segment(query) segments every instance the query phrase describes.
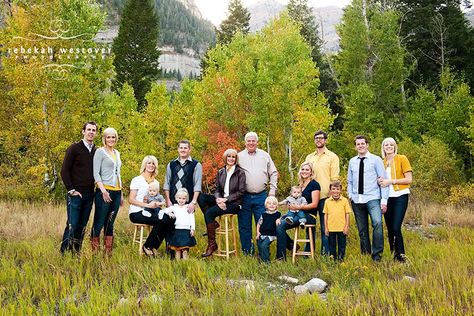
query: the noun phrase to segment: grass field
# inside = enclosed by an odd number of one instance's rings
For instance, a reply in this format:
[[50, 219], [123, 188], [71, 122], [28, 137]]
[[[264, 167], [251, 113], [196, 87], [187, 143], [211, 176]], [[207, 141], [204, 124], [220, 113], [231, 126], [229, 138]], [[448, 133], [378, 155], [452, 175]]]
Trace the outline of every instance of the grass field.
[[[357, 234], [353, 219], [348, 240], [347, 258], [343, 264], [337, 264], [318, 255], [315, 261], [300, 259], [296, 262], [273, 262], [269, 265], [259, 263], [256, 258], [240, 257], [227, 262], [220, 258], [201, 260], [199, 255], [205, 248], [203, 216], [197, 212], [197, 227], [198, 245], [191, 251], [192, 260], [177, 262], [163, 257], [154, 259], [139, 257], [136, 245], [131, 243], [133, 228], [127, 217], [127, 208], [121, 208], [116, 227], [116, 241], [112, 259], [105, 258], [101, 255], [92, 256], [87, 241], [81, 257], [61, 256], [58, 250], [66, 218], [64, 205], [44, 204], [39, 205], [14, 202], [0, 202], [0, 310], [2, 315], [52, 315], [56, 314], [117, 315], [157, 314], [176, 315], [254, 315], [352, 315], [356, 314], [385, 315], [401, 314], [422, 315], [474, 315], [474, 211], [470, 209], [458, 210], [451, 208], [412, 203], [406, 221], [411, 223], [404, 232], [409, 263], [404, 265], [391, 261], [387, 244], [382, 263], [373, 263], [371, 258], [359, 255]], [[298, 278], [302, 284], [314, 277], [324, 279], [329, 285], [325, 295], [311, 294], [295, 295], [292, 286], [277, 280], [282, 274]], [[239, 283], [238, 280], [252, 280], [252, 284]], [[406, 280], [405, 276], [414, 277], [414, 281]]]

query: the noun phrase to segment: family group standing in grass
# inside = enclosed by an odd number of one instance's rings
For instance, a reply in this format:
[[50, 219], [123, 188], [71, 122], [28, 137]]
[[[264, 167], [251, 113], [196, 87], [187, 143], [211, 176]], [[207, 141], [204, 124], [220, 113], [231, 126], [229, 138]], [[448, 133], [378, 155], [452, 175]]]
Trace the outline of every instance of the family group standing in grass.
[[[178, 143], [178, 157], [168, 163], [163, 188], [165, 197], [159, 194], [160, 186], [157, 178], [157, 158], [150, 155], [143, 158], [139, 175], [131, 180], [129, 200], [129, 218], [134, 223], [151, 225], [152, 229], [143, 247], [144, 254], [153, 257], [162, 243], [166, 241], [166, 250], [176, 259], [187, 259], [189, 248], [196, 245], [194, 212], [197, 203], [204, 215], [208, 245], [201, 257], [210, 257], [217, 249], [215, 234], [219, 225], [215, 218], [224, 214], [237, 214], [241, 247], [244, 255], [254, 255], [255, 249], [252, 236], [252, 216], [256, 225], [256, 242], [260, 259], [265, 262], [270, 262], [270, 244], [276, 240], [276, 259], [285, 259], [287, 249], [292, 250], [294, 241], [287, 235], [286, 230], [299, 226], [304, 229], [307, 224], [315, 224], [319, 216], [322, 255], [330, 255], [336, 260], [343, 260], [346, 246], [346, 237], [349, 231], [349, 215], [353, 210], [359, 235], [361, 252], [372, 256], [373, 261], [381, 261], [384, 243], [383, 238], [382, 213], [386, 223], [390, 248], [395, 260], [405, 262], [406, 258], [401, 228], [408, 204], [409, 188], [412, 181], [412, 170], [407, 157], [397, 154], [397, 144], [393, 138], [385, 138], [381, 147], [381, 158], [368, 151], [369, 144], [366, 136], [358, 135], [355, 139], [356, 156], [349, 161], [347, 177], [347, 199], [343, 195], [343, 186], [339, 180], [339, 157], [326, 147], [327, 134], [320, 130], [314, 134], [316, 150], [307, 156], [298, 173], [298, 184], [292, 187], [289, 197], [280, 202], [276, 198], [278, 173], [270, 155], [258, 147], [258, 135], [252, 131], [245, 135], [245, 149], [238, 153], [235, 149], [227, 149], [223, 156], [223, 166], [216, 175], [216, 189], [213, 195], [201, 193], [202, 164], [191, 157], [191, 143], [185, 139]], [[67, 191], [67, 222], [61, 245], [61, 252], [79, 253], [95, 197], [95, 211], [91, 234], [91, 247], [94, 253], [100, 249], [100, 235], [104, 230], [104, 252], [110, 256], [113, 246], [113, 227], [119, 209], [123, 202], [120, 154], [115, 148], [118, 138], [116, 130], [112, 128], [105, 129], [102, 136], [103, 147], [96, 149], [94, 142], [97, 132], [97, 123], [89, 122], [82, 127], [83, 139], [67, 148], [61, 172], [61, 176]], [[282, 216], [278, 209], [279, 205], [284, 205], [288, 212]], [[370, 217], [373, 234], [370, 242], [368, 221]], [[309, 252], [309, 244], [305, 244], [305, 250]]]

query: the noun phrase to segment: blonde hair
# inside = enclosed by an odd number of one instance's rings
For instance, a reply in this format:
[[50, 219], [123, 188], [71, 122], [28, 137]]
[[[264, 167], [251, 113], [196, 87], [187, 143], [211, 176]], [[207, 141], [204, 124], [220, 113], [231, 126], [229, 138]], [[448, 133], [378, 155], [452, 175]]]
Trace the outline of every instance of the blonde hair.
[[189, 196], [188, 192], [186, 188], [181, 188], [179, 189], [178, 189], [175, 195], [175, 197], [176, 201], [178, 197], [181, 196], [185, 196], [186, 198], [186, 202], [188, 201], [189, 197]]
[[152, 155], [146, 155], [142, 161], [142, 163], [140, 169], [140, 174], [144, 173], [144, 172], [146, 168], [146, 164], [150, 161], [151, 161], [154, 163], [155, 167], [155, 169], [152, 175], [153, 178], [155, 178], [158, 172], [158, 161], [156, 157]]
[[272, 196], [268, 196], [265, 200], [265, 203], [264, 204], [266, 209], [269, 203], [274, 203], [272, 204], [278, 205], [278, 199], [276, 197]]
[[310, 177], [312, 178], [314, 174], [313, 167], [311, 163], [309, 162], [303, 162], [300, 166], [299, 172], [298, 173], [298, 177], [300, 186], [304, 185], [303, 184], [303, 180], [301, 176], [300, 172], [303, 167], [304, 166], [308, 166], [310, 168], [311, 172], [311, 173]]
[[149, 191], [151, 189], [159, 191], [160, 190], [160, 186], [159, 182], [155, 181], [155, 182], [150, 183], [148, 187]]
[[106, 145], [106, 141], [105, 143], [106, 136], [111, 135], [111, 134], [115, 136], [115, 140], [117, 144], [118, 140], [118, 135], [117, 131], [113, 128], [111, 127], [109, 127], [105, 129], [102, 134], [102, 143], [105, 147]]
[[390, 143], [394, 145], [394, 154], [397, 154], [397, 147], [398, 147], [396, 142], [394, 138], [390, 137], [386, 137], [382, 142], [381, 147], [381, 155], [384, 160], [386, 156], [384, 149], [384, 145], [387, 143]]
[[223, 154], [223, 160], [225, 165], [227, 165], [227, 160], [228, 156], [232, 154], [235, 155], [236, 159], [235, 163], [237, 166], [238, 162], [238, 154], [236, 150], [235, 149], [229, 148]]

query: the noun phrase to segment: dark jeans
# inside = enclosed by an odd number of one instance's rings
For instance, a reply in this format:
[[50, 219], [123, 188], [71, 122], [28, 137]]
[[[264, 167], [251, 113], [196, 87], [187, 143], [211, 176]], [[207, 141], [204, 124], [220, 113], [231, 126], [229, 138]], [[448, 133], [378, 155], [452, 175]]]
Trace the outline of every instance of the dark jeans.
[[256, 223], [265, 211], [265, 207], [264, 203], [268, 193], [264, 191], [256, 194], [250, 193], [245, 193], [243, 197], [243, 201], [242, 208], [240, 212], [238, 212], [238, 223], [240, 239], [243, 253], [246, 255], [253, 255], [254, 251], [254, 246], [252, 242], [252, 213]]
[[228, 214], [238, 214], [241, 208], [240, 205], [232, 203], [226, 203], [226, 210], [222, 210], [216, 203], [216, 199], [215, 196], [207, 194], [200, 194], [198, 198], [198, 203], [204, 215], [206, 225], [212, 223], [215, 219], [217, 217], [221, 215]]
[[[382, 214], [380, 204], [380, 199], [375, 199], [362, 204], [351, 202], [359, 234], [361, 254], [372, 254], [372, 258], [376, 259], [381, 256], [384, 246], [382, 220]], [[372, 249], [369, 235], [368, 218], [370, 214], [373, 231]]]
[[129, 218], [132, 223], [140, 224], [144, 224], [153, 226], [157, 224], [159, 221], [158, 215], [160, 208], [156, 208], [158, 209], [145, 209], [145, 211], [147, 211], [151, 213], [151, 217], [145, 216], [143, 215], [143, 211], [131, 213], [129, 214]]
[[390, 197], [388, 200], [387, 211], [384, 215], [386, 225], [388, 234], [388, 239], [390, 247], [390, 251], [396, 255], [405, 254], [405, 250], [401, 228], [407, 208], [409, 198], [409, 194], [405, 194], [399, 197]]
[[157, 218], [156, 222], [152, 223], [153, 227], [145, 243], [144, 242], [144, 247], [151, 249], [158, 249], [164, 239], [169, 240], [175, 228], [175, 219], [171, 218], [166, 214], [164, 214], [161, 220]]
[[[286, 259], [286, 249], [291, 251], [293, 248], [293, 240], [287, 235], [286, 230], [293, 228], [299, 225], [299, 223], [295, 223], [292, 225], [287, 224], [285, 221], [281, 221], [280, 225], [277, 226], [277, 248], [276, 259]], [[316, 222], [315, 218], [309, 213], [306, 213], [307, 224], [315, 224]], [[313, 232], [314, 234], [314, 229]]]
[[94, 198], [94, 192], [81, 192], [82, 198], [78, 196], [73, 196], [67, 195], [67, 221], [62, 240], [60, 250], [63, 253], [67, 251], [79, 252], [81, 248], [83, 239], [85, 234], [85, 230], [90, 216]]
[[329, 232], [328, 240], [329, 246], [329, 253], [333, 258], [335, 260], [341, 261], [344, 259], [346, 247], [346, 234], [345, 236], [343, 232]]
[[[323, 211], [326, 199], [325, 197], [324, 199], [320, 199], [317, 209], [320, 221], [320, 225], [321, 243], [321, 255], [328, 255], [329, 253], [329, 249], [328, 236], [325, 235], [325, 230], [324, 215]], [[309, 245], [307, 244], [306, 248], [305, 246], [305, 251], [309, 251]]]
[[113, 236], [113, 231], [115, 219], [117, 215], [120, 206], [121, 196], [121, 191], [108, 190], [110, 197], [112, 201], [110, 203], [106, 203], [103, 198], [101, 191], [97, 188], [95, 195], [95, 209], [93, 227], [91, 233], [91, 237], [99, 237], [102, 229], [104, 229], [104, 236]]
[[267, 237], [263, 238], [259, 238], [257, 241], [257, 245], [260, 259], [264, 262], [270, 262], [270, 244], [273, 242]]

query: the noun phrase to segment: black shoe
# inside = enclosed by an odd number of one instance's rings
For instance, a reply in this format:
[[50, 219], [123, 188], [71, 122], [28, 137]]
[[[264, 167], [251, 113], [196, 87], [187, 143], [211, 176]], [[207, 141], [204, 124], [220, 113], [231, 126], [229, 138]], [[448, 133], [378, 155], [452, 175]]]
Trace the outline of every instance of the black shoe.
[[305, 227], [305, 222], [300, 222], [300, 224], [299, 225], [301, 229], [304, 229]]
[[293, 225], [294, 223], [293, 219], [290, 217], [286, 217], [285, 220], [286, 223], [290, 225]]
[[399, 262], [401, 263], [405, 263], [407, 262], [407, 258], [405, 254], [397, 254], [394, 256], [394, 260]]
[[148, 248], [143, 245], [142, 248], [143, 253], [148, 257], [154, 257], [155, 255], [155, 254], [153, 250], [153, 249]]
[[382, 260], [382, 256], [380, 255], [376, 255], [372, 256], [373, 261], [376, 262], [380, 262]]

